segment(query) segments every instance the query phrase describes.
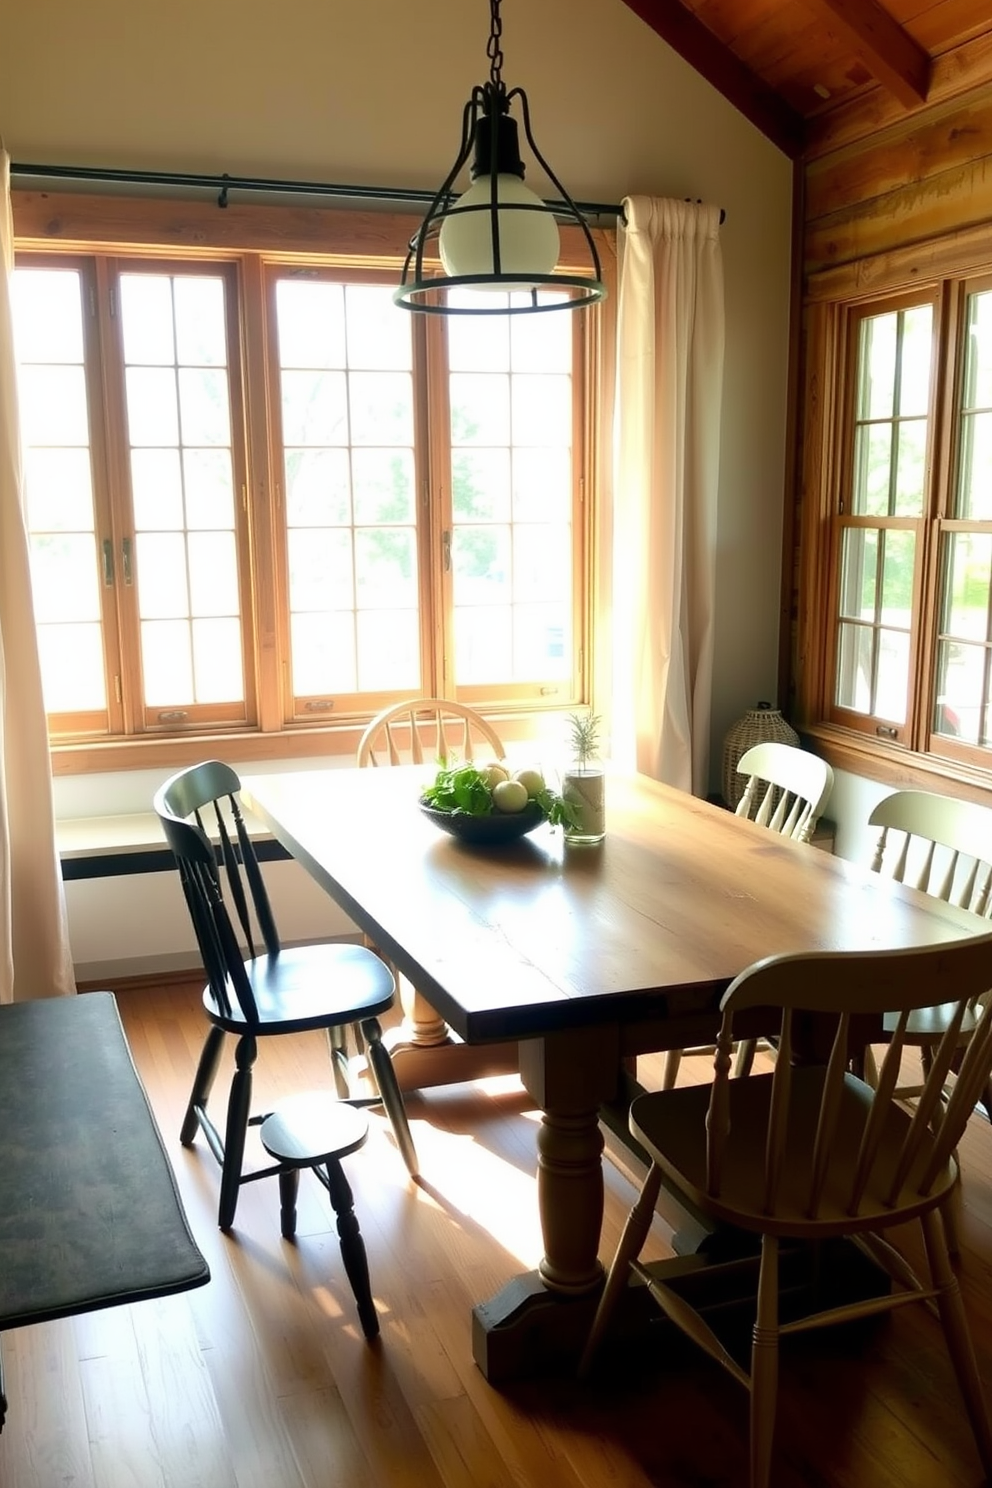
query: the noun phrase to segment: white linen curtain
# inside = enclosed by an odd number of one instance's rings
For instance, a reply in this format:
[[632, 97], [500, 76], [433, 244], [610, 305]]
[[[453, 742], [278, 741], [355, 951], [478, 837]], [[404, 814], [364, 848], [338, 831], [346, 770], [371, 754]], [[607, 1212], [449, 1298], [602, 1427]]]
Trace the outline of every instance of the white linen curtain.
[[36, 642], [29, 567], [28, 539], [23, 504], [10, 282], [13, 265], [13, 231], [10, 195], [10, 158], [0, 147], [0, 1003], [74, 992], [75, 988], [59, 862], [55, 844], [49, 747]]
[[708, 789], [714, 610], [716, 523], [724, 343], [723, 281], [718, 208], [639, 196], [623, 200], [625, 223], [619, 229], [619, 291], [614, 432], [612, 754], [615, 762], [702, 796]]

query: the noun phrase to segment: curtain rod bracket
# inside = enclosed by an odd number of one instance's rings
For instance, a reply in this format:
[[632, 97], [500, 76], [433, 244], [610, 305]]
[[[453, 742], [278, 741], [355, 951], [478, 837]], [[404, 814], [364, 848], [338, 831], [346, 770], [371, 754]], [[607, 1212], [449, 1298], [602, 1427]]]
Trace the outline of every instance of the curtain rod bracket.
[[228, 208], [228, 192], [229, 188], [228, 184], [230, 179], [229, 175], [225, 172], [221, 177], [223, 184], [217, 200], [217, 204], [219, 208], [224, 209]]

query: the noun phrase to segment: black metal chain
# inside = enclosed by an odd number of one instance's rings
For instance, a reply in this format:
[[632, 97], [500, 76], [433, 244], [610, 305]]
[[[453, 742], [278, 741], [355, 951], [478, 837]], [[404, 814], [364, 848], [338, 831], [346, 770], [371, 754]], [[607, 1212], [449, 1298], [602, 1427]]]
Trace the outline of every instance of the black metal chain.
[[501, 0], [490, 0], [491, 10], [491, 28], [489, 41], [487, 47], [487, 55], [490, 60], [490, 82], [498, 93], [501, 88], [501, 70], [503, 62], [503, 55], [500, 42], [502, 31], [502, 25], [500, 13]]

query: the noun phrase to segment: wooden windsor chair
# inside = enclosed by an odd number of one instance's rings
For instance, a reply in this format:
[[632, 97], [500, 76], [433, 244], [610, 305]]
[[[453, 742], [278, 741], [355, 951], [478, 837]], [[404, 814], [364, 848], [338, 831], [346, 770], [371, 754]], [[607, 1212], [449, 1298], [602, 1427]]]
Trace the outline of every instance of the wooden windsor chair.
[[[747, 784], [734, 813], [795, 841], [809, 842], [824, 810], [833, 787], [833, 770], [826, 761], [807, 751], [778, 741], [766, 741], [753, 746], [742, 756], [737, 766], [738, 772], [748, 777]], [[667, 1052], [661, 1088], [674, 1089], [683, 1056], [688, 1051], [676, 1049]], [[758, 1041], [743, 1039], [737, 1053], [737, 1074], [746, 1074], [752, 1066]], [[712, 1051], [712, 1045], [708, 1045], [690, 1052], [707, 1053]]]
[[[736, 978], [724, 995], [713, 1083], [645, 1094], [630, 1105], [630, 1128], [651, 1164], [613, 1260], [579, 1370], [587, 1374], [631, 1275], [644, 1284], [667, 1318], [750, 1391], [750, 1486], [769, 1485], [778, 1388], [780, 1339], [795, 1333], [920, 1303], [935, 1305], [983, 1466], [992, 1476], [992, 1434], [959, 1284], [950, 1264], [941, 1209], [957, 1180], [956, 1145], [992, 1066], [992, 1016], [983, 1015], [965, 1050], [954, 1088], [938, 1123], [946, 1074], [957, 1053], [961, 1022], [992, 985], [992, 933], [934, 946], [896, 951], [783, 955], [761, 960]], [[749, 1370], [740, 1364], [708, 1321], [639, 1260], [663, 1181], [706, 1216], [760, 1236], [761, 1256]], [[779, 1259], [782, 1241], [814, 1242], [849, 1236], [891, 1277], [895, 1290], [854, 1303], [819, 1306], [810, 1316], [780, 1318]], [[911, 1019], [952, 990], [954, 1006], [914, 1110], [897, 1099], [898, 1067]], [[736, 1014], [757, 1007], [782, 1010], [777, 1059], [771, 1073], [730, 1078]], [[851, 1021], [854, 1014], [895, 1014], [895, 1026], [874, 1088], [851, 1073]], [[830, 1060], [825, 1067], [793, 1065], [794, 1020], [807, 1014], [836, 1021]], [[885, 1233], [914, 1221], [921, 1225], [929, 1276], [921, 1276]]]

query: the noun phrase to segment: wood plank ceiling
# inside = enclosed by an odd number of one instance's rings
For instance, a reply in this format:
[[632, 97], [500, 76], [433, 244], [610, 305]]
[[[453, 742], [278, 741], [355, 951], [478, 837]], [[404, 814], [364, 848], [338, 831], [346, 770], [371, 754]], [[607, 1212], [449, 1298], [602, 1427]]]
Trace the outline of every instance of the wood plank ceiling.
[[992, 3], [988, 0], [624, 0], [627, 5], [792, 159], [816, 154], [852, 135], [852, 119], [875, 129], [913, 115], [931, 103], [992, 80]]

